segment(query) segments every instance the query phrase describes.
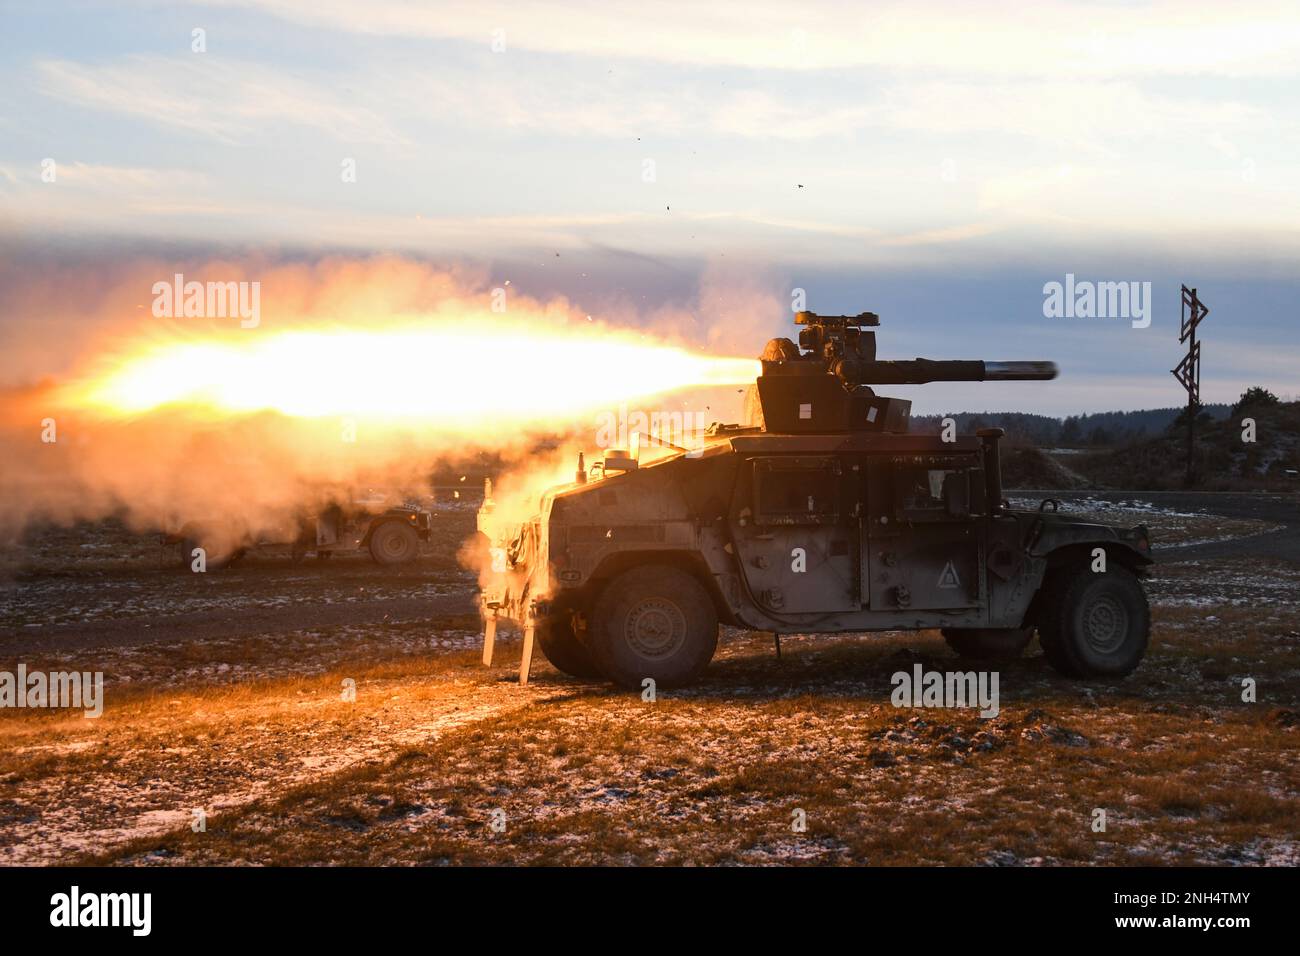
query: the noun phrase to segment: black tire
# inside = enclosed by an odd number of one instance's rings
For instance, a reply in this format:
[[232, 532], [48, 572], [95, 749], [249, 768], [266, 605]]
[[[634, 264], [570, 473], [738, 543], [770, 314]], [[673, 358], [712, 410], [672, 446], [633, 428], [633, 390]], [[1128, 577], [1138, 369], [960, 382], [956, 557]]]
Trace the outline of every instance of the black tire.
[[1069, 570], [1061, 569], [1049, 572], [1045, 577], [1039, 595], [1036, 599], [1040, 609], [1037, 615], [1037, 630], [1039, 643], [1049, 664], [1057, 671], [1068, 676], [1072, 676], [1069, 662], [1062, 653], [1058, 617], [1054, 612], [1059, 603], [1063, 586], [1073, 578], [1075, 572]]
[[710, 596], [694, 577], [679, 569], [661, 565], [645, 565], [628, 570], [609, 582], [596, 600], [589, 619], [586, 644], [596, 665], [608, 679], [623, 687], [640, 689], [645, 678], [653, 679], [657, 687], [680, 687], [697, 679], [710, 662], [716, 649], [718, 633], [717, 613]]
[[379, 565], [390, 566], [408, 563], [415, 560], [419, 554], [419, 537], [415, 530], [408, 525], [398, 521], [385, 521], [378, 525], [371, 533], [368, 544], [369, 553]]
[[205, 551], [205, 570], [210, 571], [221, 570], [230, 567], [244, 555], [246, 549], [236, 549], [228, 553], [213, 553], [203, 541], [196, 537], [185, 537], [180, 544], [180, 558], [181, 566], [185, 571], [193, 572], [194, 550], [202, 547]]
[[316, 536], [313, 528], [302, 527], [298, 536], [290, 545], [290, 559], [293, 564], [300, 565], [305, 561], [307, 553], [314, 550], [316, 546]]
[[604, 676], [587, 649], [578, 639], [574, 632], [570, 621], [566, 618], [558, 618], [538, 623], [535, 630], [535, 638], [547, 660], [558, 670], [570, 676], [581, 678], [598, 678]]
[[961, 657], [983, 660], [1010, 660], [1020, 657], [1033, 638], [1033, 627], [1023, 628], [943, 629], [941, 633], [950, 647]]
[[1114, 566], [1104, 572], [1093, 572], [1086, 567], [1060, 574], [1050, 583], [1039, 625], [1040, 642], [1049, 661], [1060, 673], [1075, 677], [1124, 677], [1136, 669], [1148, 648], [1150, 631], [1149, 605], [1140, 583], [1134, 573], [1121, 566]]
[[[193, 571], [194, 550], [202, 546], [197, 538], [186, 537], [180, 541], [180, 563], [182, 568], [187, 571]], [[207, 567], [206, 558], [205, 559], [205, 567]]]

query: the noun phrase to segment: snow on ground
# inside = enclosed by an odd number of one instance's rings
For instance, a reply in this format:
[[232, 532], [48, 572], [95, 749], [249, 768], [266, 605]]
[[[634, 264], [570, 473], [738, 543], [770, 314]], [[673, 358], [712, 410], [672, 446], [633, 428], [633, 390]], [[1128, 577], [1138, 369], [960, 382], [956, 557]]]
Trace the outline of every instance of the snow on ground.
[[[1140, 497], [1114, 502], [1090, 496], [1061, 498], [1061, 514], [1084, 516], [1099, 523], [1130, 527], [1140, 524], [1146, 525], [1151, 533], [1154, 548], [1187, 547], [1224, 541], [1278, 530], [1284, 526], [1274, 522], [1243, 518], [1231, 518], [1195, 511], [1180, 510], [1158, 505]], [[1044, 497], [1013, 497], [1009, 499], [1013, 508], [1036, 511]]]
[[[989, 722], [962, 711], [898, 711], [890, 705], [890, 674], [918, 663], [943, 670], [960, 665], [936, 632], [785, 637], [778, 662], [770, 638], [727, 627], [706, 680], [653, 702], [560, 675], [539, 659], [527, 690], [514, 683], [519, 635], [502, 632], [496, 668], [480, 668], [478, 620], [471, 610], [428, 610], [448, 595], [468, 596], [471, 580], [447, 552], [396, 578], [359, 560], [297, 567], [267, 559], [202, 581], [141, 559], [122, 565], [100, 558], [11, 581], [3, 621], [22, 636], [31, 624], [144, 627], [169, 614], [222, 619], [221, 629], [170, 629], [163, 640], [79, 645], [66, 633], [26, 662], [52, 669], [103, 669], [107, 711], [98, 721], [41, 712], [0, 712], [0, 861], [166, 863], [955, 863], [979, 865], [1167, 863], [1296, 865], [1300, 821], [1295, 792], [1300, 714], [1300, 566], [1252, 552], [1245, 556], [1157, 563], [1148, 582], [1155, 628], [1147, 661], [1126, 680], [1080, 683], [1048, 669], [1036, 647], [1020, 660], [1001, 665], [1002, 713]], [[1270, 524], [1157, 506], [1138, 496], [1119, 504], [1085, 499], [1076, 511], [1123, 524], [1146, 523], [1160, 545], [1256, 533]], [[47, 569], [84, 542], [68, 536], [41, 551]], [[1107, 835], [1092, 834], [1089, 814], [1099, 804], [1115, 813]], [[486, 827], [492, 809], [506, 811], [510, 825], [499, 835]], [[1259, 704], [1239, 698], [1245, 676], [1259, 680]], [[209, 813], [206, 833], [189, 829], [196, 807]], [[357, 702], [341, 700], [340, 685], [355, 679]], [[807, 831], [790, 828], [795, 809], [807, 812]], [[321, 608], [333, 609], [319, 624], [302, 621]], [[472, 507], [455, 519], [472, 528]]]
[[[169, 702], [168, 712], [100, 718], [101, 724], [83, 731], [97, 737], [50, 748], [59, 755], [79, 754], [83, 772], [28, 778], [10, 772], [0, 805], [0, 864], [18, 865], [62, 862], [79, 855], [104, 853], [127, 842], [190, 826], [195, 808], [205, 811], [209, 828], [219, 825], [222, 813], [390, 757], [408, 747], [426, 744], [462, 727], [495, 718], [560, 692], [558, 688], [520, 688], [502, 684], [469, 683], [443, 675], [442, 681], [423, 681], [414, 689], [407, 680], [358, 682], [359, 706], [347, 704], [331, 693], [269, 695], [254, 702], [229, 704], [186, 695]], [[14, 754], [39, 759], [41, 747], [27, 747]], [[117, 743], [123, 736], [132, 742], [129, 751]], [[194, 746], [175, 745], [194, 738]]]

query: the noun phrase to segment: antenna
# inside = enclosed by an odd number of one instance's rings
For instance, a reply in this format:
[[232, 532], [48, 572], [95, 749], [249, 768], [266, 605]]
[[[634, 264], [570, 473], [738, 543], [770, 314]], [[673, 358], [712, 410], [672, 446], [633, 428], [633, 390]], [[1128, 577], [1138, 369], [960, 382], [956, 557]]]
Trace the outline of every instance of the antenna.
[[1188, 351], [1175, 369], [1170, 371], [1188, 393], [1187, 417], [1188, 425], [1186, 475], [1185, 482], [1188, 487], [1192, 486], [1195, 479], [1194, 458], [1195, 422], [1200, 406], [1200, 383], [1201, 357], [1200, 344], [1196, 338], [1196, 328], [1210, 311], [1198, 298], [1196, 289], [1181, 285], [1181, 310], [1180, 343], [1187, 342]]

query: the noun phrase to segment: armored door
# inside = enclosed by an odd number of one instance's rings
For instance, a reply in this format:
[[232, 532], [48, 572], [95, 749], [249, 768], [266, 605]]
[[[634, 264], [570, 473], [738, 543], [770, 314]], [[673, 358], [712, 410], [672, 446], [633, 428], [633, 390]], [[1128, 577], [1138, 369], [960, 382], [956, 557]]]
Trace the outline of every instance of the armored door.
[[872, 475], [866, 553], [863, 560], [869, 582], [869, 603], [872, 610], [967, 610], [984, 605], [986, 591], [982, 563], [984, 523], [980, 517], [983, 499], [983, 474], [976, 457], [961, 455], [913, 455], [883, 457], [871, 463]]
[[774, 613], [840, 612], [859, 609], [859, 551], [855, 477], [836, 456], [777, 457], [749, 459], [742, 473], [733, 502], [732, 525], [738, 565], [747, 589], [760, 607]]

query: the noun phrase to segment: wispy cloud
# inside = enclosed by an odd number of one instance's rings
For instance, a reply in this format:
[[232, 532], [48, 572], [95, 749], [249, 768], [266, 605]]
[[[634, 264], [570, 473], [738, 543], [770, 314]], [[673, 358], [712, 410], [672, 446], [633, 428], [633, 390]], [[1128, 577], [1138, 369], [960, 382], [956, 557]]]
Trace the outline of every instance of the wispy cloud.
[[967, 240], [984, 237], [997, 232], [1004, 227], [993, 223], [970, 223], [943, 228], [926, 230], [904, 235], [892, 237], [882, 240], [882, 245], [896, 247], [919, 246], [928, 246], [963, 242]]
[[392, 143], [400, 141], [382, 118], [369, 108], [348, 105], [346, 92], [337, 87], [337, 79], [323, 70], [309, 81], [275, 68], [223, 58], [193, 55], [185, 57], [132, 56], [104, 63], [76, 63], [62, 59], [38, 62], [38, 87], [44, 94], [87, 108], [121, 114], [230, 142], [276, 122], [325, 130], [338, 140]]
[[[552, 4], [362, 4], [336, 0], [232, 0], [208, 20], [220, 42], [206, 55], [108, 54], [35, 43], [31, 71], [14, 71], [15, 90], [37, 89], [25, 131], [0, 146], [6, 213], [23, 221], [178, 235], [390, 245], [428, 250], [571, 249], [600, 243], [662, 256], [764, 255], [798, 262], [918, 262], [942, 245], [945, 261], [985, 262], [1160, 244], [1164, 254], [1251, 255], [1266, 245], [1288, 262], [1300, 243], [1300, 176], [1291, 160], [1300, 144], [1300, 115], [1273, 55], [1293, 45], [1300, 16], [1266, 3], [1238, 22], [1239, 12], [1156, 2], [1133, 7], [1035, 3], [996, 15], [955, 3], [917, 11], [899, 4], [797, 6], [758, 0], [739, 17], [725, 7]], [[1221, 79], [1237, 60], [1202, 47], [1211, 27], [1230, 31], [1232, 54], [1261, 76], [1245, 84]], [[48, 191], [27, 165], [58, 145], [63, 191]], [[360, 180], [340, 182], [339, 159], [356, 156]], [[155, 169], [161, 155], [196, 172]], [[505, 31], [503, 54], [488, 48], [497, 28]], [[648, 159], [658, 178], [641, 178]]]
[[75, 161], [61, 164], [57, 168], [58, 181], [80, 187], [105, 191], [128, 190], [135, 193], [152, 191], [191, 190], [203, 189], [211, 185], [210, 177], [205, 173], [189, 170], [164, 168], [113, 166]]
[[1300, 70], [1300, 37], [1293, 4], [1282, 0], [1235, 4], [1197, 0], [1163, 0], [1125, 5], [1045, 0], [1017, 10], [953, 0], [922, 5], [898, 0], [861, 5], [819, 0], [792, 4], [783, 0], [752, 0], [741, 7], [673, 0], [650, 4], [634, 0], [609, 0], [596, 4], [574, 0], [526, 5], [508, 0], [453, 0], [431, 4], [417, 0], [391, 0], [380, 5], [366, 0], [203, 0], [202, 6], [221, 5], [254, 9], [289, 21], [358, 34], [455, 39], [488, 47], [496, 30], [504, 31], [506, 48], [595, 57], [637, 59], [683, 64], [808, 70], [862, 67], [927, 73], [1007, 76], [1294, 75]]

